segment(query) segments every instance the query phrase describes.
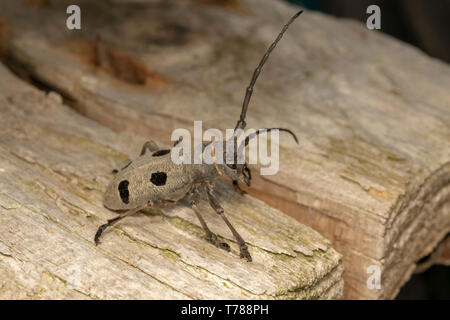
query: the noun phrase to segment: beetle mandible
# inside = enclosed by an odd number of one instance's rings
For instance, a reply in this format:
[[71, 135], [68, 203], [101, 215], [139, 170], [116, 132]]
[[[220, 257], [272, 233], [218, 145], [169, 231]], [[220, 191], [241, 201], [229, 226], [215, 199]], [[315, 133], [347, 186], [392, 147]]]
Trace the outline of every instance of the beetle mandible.
[[[220, 215], [231, 231], [240, 248], [240, 257], [250, 262], [252, 259], [245, 242], [227, 218], [222, 207], [213, 192], [216, 181], [222, 174], [231, 178], [235, 191], [244, 196], [245, 192], [239, 187], [239, 182], [244, 183], [249, 187], [251, 183], [251, 172], [246, 163], [240, 164], [237, 160], [239, 150], [248, 145], [249, 141], [260, 133], [275, 130], [285, 131], [291, 134], [298, 144], [297, 138], [294, 133], [287, 129], [279, 128], [263, 128], [247, 136], [238, 149], [235, 134], [230, 140], [221, 142], [225, 145], [231, 141], [235, 145], [233, 157], [235, 159], [234, 163], [228, 159], [221, 164], [175, 164], [171, 159], [171, 150], [159, 148], [155, 142], [149, 141], [143, 145], [140, 156], [120, 170], [114, 170], [116, 175], [108, 186], [104, 196], [104, 206], [113, 211], [119, 212], [118, 216], [109, 220], [99, 228], [95, 235], [94, 241], [98, 246], [100, 236], [105, 229], [122, 219], [148, 207], [162, 207], [176, 202], [187, 196], [189, 203], [199, 220], [206, 234], [206, 239], [219, 248], [230, 251], [229, 245], [219, 241], [217, 237], [208, 227], [197, 206], [200, 200], [200, 190], [206, 191], [206, 196], [212, 208]], [[277, 37], [267, 50], [263, 56], [254, 72], [244, 98], [240, 117], [234, 129], [234, 133], [244, 129], [246, 125], [245, 119], [254, 86], [263, 66], [289, 26], [303, 11], [299, 11], [286, 23]], [[211, 142], [202, 144], [202, 152], [206, 152], [206, 148]], [[178, 139], [173, 146], [175, 146], [182, 141]], [[214, 158], [214, 148], [210, 149]]]

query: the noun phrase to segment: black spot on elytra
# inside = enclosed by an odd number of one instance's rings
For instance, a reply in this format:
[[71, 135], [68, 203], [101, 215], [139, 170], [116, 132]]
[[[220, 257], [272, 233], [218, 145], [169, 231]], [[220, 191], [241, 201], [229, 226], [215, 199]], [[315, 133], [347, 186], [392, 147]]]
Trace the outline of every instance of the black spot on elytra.
[[164, 172], [154, 172], [156, 173], [152, 173], [150, 180], [153, 184], [157, 186], [161, 186], [166, 184], [167, 176], [168, 175]]
[[128, 188], [129, 182], [130, 181], [124, 180], [120, 182], [118, 188], [121, 199], [125, 204], [128, 204], [129, 202], [129, 192]]
[[166, 154], [170, 153], [170, 150], [168, 149], [162, 149], [164, 150], [159, 150], [153, 153], [152, 155], [153, 157], [166, 155]]

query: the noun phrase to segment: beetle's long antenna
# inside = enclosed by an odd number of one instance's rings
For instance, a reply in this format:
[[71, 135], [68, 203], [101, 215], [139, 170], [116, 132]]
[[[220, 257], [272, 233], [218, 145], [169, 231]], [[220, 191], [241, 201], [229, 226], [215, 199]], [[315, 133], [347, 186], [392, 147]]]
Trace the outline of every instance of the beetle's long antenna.
[[241, 148], [246, 146], [248, 145], [250, 140], [257, 136], [261, 133], [269, 132], [273, 130], [277, 130], [289, 133], [293, 137], [297, 144], [299, 143], [298, 140], [298, 139], [294, 133], [291, 130], [283, 128], [262, 128], [264, 129], [259, 129], [252, 133], [247, 136], [246, 137], [244, 141], [240, 145], [238, 150], [241, 150]]
[[249, 85], [246, 90], [245, 99], [244, 97], [240, 118], [237, 123], [235, 129], [235, 133], [238, 128], [243, 129], [247, 126], [245, 120], [248, 107], [253, 92], [253, 88], [265, 62], [266, 62], [270, 54], [276, 46], [283, 36], [283, 35], [290, 25], [303, 11], [301, 10], [294, 15], [285, 25], [275, 40], [270, 46], [265, 53], [254, 72]]

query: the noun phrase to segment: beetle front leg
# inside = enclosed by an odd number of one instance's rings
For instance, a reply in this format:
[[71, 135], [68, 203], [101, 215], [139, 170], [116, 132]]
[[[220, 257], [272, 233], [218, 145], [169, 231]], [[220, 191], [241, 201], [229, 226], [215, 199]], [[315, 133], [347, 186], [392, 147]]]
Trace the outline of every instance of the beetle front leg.
[[179, 139], [174, 142], [173, 147], [177, 146], [181, 141], [182, 143], [183, 137], [180, 137]]
[[232, 182], [234, 190], [242, 196], [246, 194], [248, 193], [245, 190], [241, 189], [237, 180], [233, 180]]
[[217, 199], [213, 194], [212, 186], [207, 185], [207, 196], [210, 204], [213, 209], [220, 215], [227, 225], [238, 243], [240, 248], [240, 258], [245, 259], [249, 262], [253, 261], [252, 260], [251, 256], [248, 250], [246, 243], [236, 230], [231, 224], [227, 217], [226, 217], [223, 209], [219, 203]]
[[205, 232], [207, 240], [216, 246], [227, 251], [230, 251], [230, 248], [228, 244], [224, 242], [220, 242], [216, 235], [209, 229], [205, 221], [201, 215], [197, 205], [200, 200], [200, 196], [197, 189], [195, 188], [191, 193], [189, 196], [189, 201], [192, 208], [200, 222]]
[[147, 205], [141, 206], [135, 209], [130, 210], [120, 214], [120, 215], [112, 219], [108, 220], [106, 224], [101, 225], [98, 229], [95, 235], [94, 240], [94, 241], [97, 246], [100, 242], [99, 239], [103, 232], [107, 227], [111, 226], [127, 216], [131, 215], [147, 207], [152, 205], [148, 204]]

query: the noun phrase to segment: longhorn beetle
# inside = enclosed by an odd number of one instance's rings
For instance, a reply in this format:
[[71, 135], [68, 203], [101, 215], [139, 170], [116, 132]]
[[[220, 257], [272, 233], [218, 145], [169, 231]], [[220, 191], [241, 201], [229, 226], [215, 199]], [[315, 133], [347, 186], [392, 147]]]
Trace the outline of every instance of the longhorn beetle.
[[[235, 229], [227, 218], [222, 207], [213, 193], [216, 180], [223, 174], [231, 178], [235, 191], [242, 195], [246, 193], [239, 187], [239, 181], [251, 186], [251, 172], [246, 163], [240, 164], [237, 160], [239, 151], [248, 144], [251, 139], [263, 132], [278, 130], [290, 133], [298, 144], [297, 136], [288, 129], [276, 128], [265, 128], [248, 135], [238, 148], [234, 148], [233, 155], [234, 161], [229, 161], [229, 157], [221, 164], [214, 163], [210, 164], [175, 164], [170, 157], [171, 150], [160, 149], [155, 142], [149, 141], [144, 144], [139, 157], [120, 170], [113, 170], [116, 175], [108, 186], [104, 196], [104, 207], [119, 213], [117, 217], [109, 220], [99, 228], [95, 235], [94, 241], [98, 246], [100, 236], [105, 229], [122, 219], [148, 207], [162, 207], [187, 197], [192, 208], [205, 231], [207, 240], [219, 248], [230, 251], [229, 245], [219, 241], [216, 235], [209, 229], [198, 208], [198, 204], [200, 200], [200, 190], [206, 191], [206, 195], [210, 205], [222, 218], [229, 228], [240, 247], [240, 257], [250, 262], [252, 259], [244, 240]], [[254, 86], [263, 66], [289, 26], [303, 11], [298, 11], [284, 26], [273, 43], [269, 47], [263, 56], [254, 72], [244, 98], [241, 113], [234, 130], [233, 137], [227, 141], [219, 142], [225, 144], [231, 141], [237, 147], [236, 133], [239, 129], [243, 130], [246, 126], [245, 118]], [[208, 144], [202, 143], [202, 153]], [[174, 143], [174, 147], [181, 142], [181, 139]], [[213, 147], [211, 156], [215, 157]]]

